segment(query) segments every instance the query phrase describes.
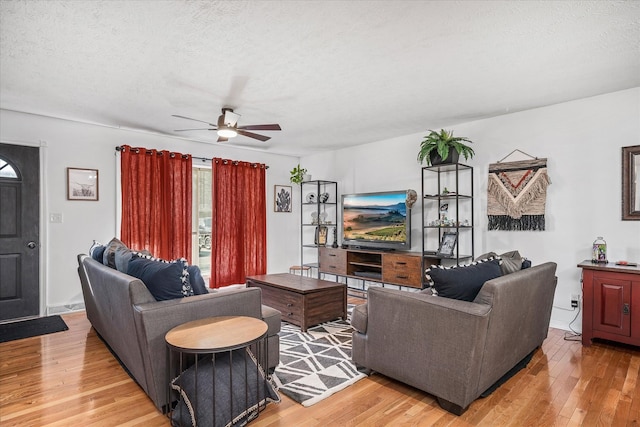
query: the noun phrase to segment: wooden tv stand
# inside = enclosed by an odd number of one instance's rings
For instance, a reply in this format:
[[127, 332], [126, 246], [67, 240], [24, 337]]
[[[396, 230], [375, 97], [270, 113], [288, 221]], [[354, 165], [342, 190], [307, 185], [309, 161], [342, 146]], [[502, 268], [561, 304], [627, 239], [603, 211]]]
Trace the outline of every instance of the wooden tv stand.
[[[391, 252], [361, 249], [349, 249], [323, 247], [319, 248], [319, 271], [323, 273], [352, 278], [420, 289], [422, 288], [422, 274], [421, 253], [413, 252]], [[424, 259], [433, 265], [438, 263], [438, 259]]]

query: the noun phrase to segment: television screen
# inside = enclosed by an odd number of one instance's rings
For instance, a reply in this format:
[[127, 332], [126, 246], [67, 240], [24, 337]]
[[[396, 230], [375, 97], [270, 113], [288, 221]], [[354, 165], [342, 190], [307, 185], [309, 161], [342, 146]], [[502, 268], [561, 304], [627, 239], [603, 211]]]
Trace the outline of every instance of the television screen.
[[387, 192], [342, 195], [343, 242], [352, 246], [357, 245], [368, 247], [375, 247], [390, 248], [410, 246], [410, 214], [408, 217], [405, 203], [406, 197], [406, 190]]

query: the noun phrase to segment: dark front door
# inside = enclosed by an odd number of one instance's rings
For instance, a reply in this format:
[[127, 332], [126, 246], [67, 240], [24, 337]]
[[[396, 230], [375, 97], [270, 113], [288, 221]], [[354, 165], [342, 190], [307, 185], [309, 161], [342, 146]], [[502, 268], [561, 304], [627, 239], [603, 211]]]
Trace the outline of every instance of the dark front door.
[[40, 300], [39, 289], [39, 148], [5, 144], [0, 144], [0, 321], [39, 315]]

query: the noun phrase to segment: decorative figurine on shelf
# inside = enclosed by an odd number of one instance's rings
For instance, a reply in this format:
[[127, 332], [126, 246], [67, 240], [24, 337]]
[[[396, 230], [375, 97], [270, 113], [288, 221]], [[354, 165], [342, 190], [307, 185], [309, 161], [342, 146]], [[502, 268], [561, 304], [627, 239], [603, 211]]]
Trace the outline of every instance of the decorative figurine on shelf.
[[333, 239], [332, 248], [338, 248], [337, 235], [337, 227], [334, 227], [333, 230]]
[[446, 223], [447, 221], [447, 217], [449, 205], [448, 203], [442, 203], [440, 207], [440, 219], [442, 223]]
[[417, 193], [416, 191], [412, 189], [408, 189], [406, 193], [406, 198], [405, 205], [407, 209], [411, 209], [417, 200]]
[[592, 263], [608, 263], [606, 254], [607, 250], [607, 246], [606, 241], [600, 236], [593, 242], [592, 251]]

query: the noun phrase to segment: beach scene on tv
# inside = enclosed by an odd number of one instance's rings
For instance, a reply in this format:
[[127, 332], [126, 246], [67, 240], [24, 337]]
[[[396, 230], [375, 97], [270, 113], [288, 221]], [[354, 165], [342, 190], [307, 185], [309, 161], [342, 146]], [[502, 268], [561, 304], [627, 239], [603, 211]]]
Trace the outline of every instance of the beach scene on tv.
[[343, 200], [343, 233], [345, 239], [358, 240], [369, 240], [403, 242], [407, 240], [406, 231], [406, 207], [405, 202], [406, 196], [404, 192], [391, 194], [376, 194], [345, 196]]

